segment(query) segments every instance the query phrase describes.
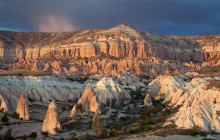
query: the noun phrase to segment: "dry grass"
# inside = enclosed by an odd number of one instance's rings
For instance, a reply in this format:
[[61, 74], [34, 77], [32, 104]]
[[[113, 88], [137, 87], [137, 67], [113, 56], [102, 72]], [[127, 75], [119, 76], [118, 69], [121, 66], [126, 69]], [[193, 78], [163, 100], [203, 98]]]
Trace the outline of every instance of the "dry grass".
[[12, 70], [8, 70], [0, 71], [0, 76], [9, 76], [13, 75], [26, 76], [38, 76], [42, 75], [51, 74], [49, 72], [37, 71], [33, 70], [19, 69], [10, 69]]

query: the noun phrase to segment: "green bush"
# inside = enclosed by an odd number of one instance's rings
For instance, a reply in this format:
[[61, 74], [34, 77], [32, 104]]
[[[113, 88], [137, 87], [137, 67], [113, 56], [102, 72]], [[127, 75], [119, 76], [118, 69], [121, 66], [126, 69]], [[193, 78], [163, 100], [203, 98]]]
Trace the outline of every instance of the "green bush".
[[41, 132], [41, 133], [44, 137], [48, 137], [48, 132]]
[[11, 129], [8, 129], [4, 135], [3, 135], [1, 140], [14, 140], [14, 139], [11, 134]]
[[36, 138], [37, 137], [37, 133], [36, 132], [32, 132], [29, 136], [31, 138]]
[[19, 119], [19, 114], [16, 112], [15, 111], [12, 115], [13, 118], [18, 119]]
[[21, 137], [22, 140], [27, 140], [28, 138], [28, 136], [27, 135], [24, 135], [22, 136]]
[[194, 128], [189, 129], [185, 129], [180, 132], [180, 135], [189, 135], [194, 136], [198, 135], [201, 130], [201, 128], [197, 126], [192, 127]]
[[146, 125], [145, 128], [145, 132], [147, 132], [153, 129], [152, 128], [152, 127], [148, 125]]
[[60, 133], [61, 130], [59, 129], [61, 128], [55, 127], [54, 130], [56, 134]]
[[71, 138], [71, 140], [78, 140], [78, 139], [75, 133], [73, 132], [69, 134]]
[[159, 124], [156, 124], [155, 127], [155, 129], [160, 129], [161, 128]]
[[102, 138], [106, 138], [107, 136], [107, 130], [105, 129], [101, 132], [100, 137]]
[[9, 121], [7, 113], [3, 113], [5, 114], [1, 117], [1, 121], [3, 122], [7, 122], [6, 123]]
[[114, 130], [110, 130], [109, 135], [111, 137], [117, 137], [118, 136], [118, 132]]

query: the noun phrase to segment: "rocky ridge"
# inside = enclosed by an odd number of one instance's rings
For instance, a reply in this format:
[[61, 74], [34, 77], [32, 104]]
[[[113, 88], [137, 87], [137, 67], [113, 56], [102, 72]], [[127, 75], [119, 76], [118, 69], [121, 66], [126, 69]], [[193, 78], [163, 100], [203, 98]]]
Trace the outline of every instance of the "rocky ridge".
[[58, 71], [62, 73], [67, 72], [72, 72], [88, 74], [103, 73], [109, 73], [132, 71], [139, 75], [150, 75], [152, 69], [152, 75], [164, 73], [166, 67], [171, 71], [178, 69], [180, 73], [184, 73], [190, 70], [199, 70], [201, 67], [218, 65], [219, 63], [220, 54], [219, 35], [197, 36], [182, 37], [180, 36], [168, 36], [158, 35], [146, 32], [141, 32], [136, 30], [131, 26], [123, 24], [110, 29], [86, 30], [73, 32], [55, 33], [30, 33], [16, 32], [0, 31], [0, 59], [2, 63], [0, 67], [4, 69], [18, 68], [36, 70], [50, 71], [54, 72]]

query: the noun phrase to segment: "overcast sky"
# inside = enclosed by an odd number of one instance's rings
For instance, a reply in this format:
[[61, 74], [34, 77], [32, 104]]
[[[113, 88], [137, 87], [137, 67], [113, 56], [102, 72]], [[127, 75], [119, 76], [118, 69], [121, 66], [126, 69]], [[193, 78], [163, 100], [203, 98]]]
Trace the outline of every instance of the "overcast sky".
[[0, 30], [27, 31], [69, 31], [93, 28], [110, 28], [123, 23], [129, 24], [138, 30], [151, 32], [161, 34], [192, 35], [215, 34], [220, 34], [220, 0], [0, 0]]

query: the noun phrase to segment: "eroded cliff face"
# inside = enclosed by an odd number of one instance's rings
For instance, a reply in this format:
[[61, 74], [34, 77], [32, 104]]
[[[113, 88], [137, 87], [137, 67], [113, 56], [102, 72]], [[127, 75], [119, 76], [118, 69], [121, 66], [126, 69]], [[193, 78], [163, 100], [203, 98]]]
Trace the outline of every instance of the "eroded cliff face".
[[158, 57], [162, 59], [180, 60], [187, 62], [193, 61], [194, 62], [202, 62], [207, 60], [213, 58], [219, 57], [220, 45], [219, 41], [220, 35], [202, 36], [179, 37], [177, 36], [166, 36], [158, 35], [146, 32], [141, 32], [137, 31], [133, 28], [128, 25], [123, 24], [110, 29], [88, 30], [78, 31], [74, 32], [52, 33], [11, 32], [3, 31], [0, 32], [0, 59], [5, 61], [4, 62], [21, 59], [26, 59], [54, 58], [60, 59], [69, 58], [78, 58], [76, 57], [88, 58], [96, 56], [98, 54], [102, 53], [118, 58], [123, 58], [127, 57], [132, 58], [136, 57], [144, 59], [151, 56]]

